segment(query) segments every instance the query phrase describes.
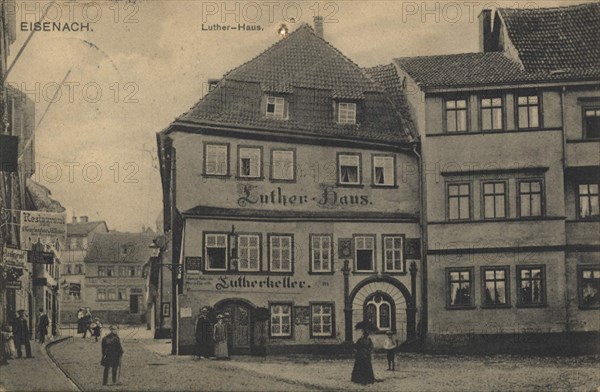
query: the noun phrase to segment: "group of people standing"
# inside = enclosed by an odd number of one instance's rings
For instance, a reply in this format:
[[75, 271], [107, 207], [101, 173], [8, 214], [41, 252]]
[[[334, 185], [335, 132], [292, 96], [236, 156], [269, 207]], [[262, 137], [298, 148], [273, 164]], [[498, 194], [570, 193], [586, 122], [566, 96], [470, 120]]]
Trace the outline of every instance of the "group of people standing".
[[[372, 359], [373, 343], [369, 335], [376, 330], [372, 323], [366, 321], [362, 321], [356, 324], [355, 328], [362, 330], [363, 334], [357, 341], [355, 345], [355, 361], [351, 377], [352, 382], [365, 385], [378, 381], [375, 377], [372, 364]], [[388, 370], [395, 371], [395, 356], [398, 346], [398, 341], [393, 339], [393, 331], [388, 331], [386, 339], [384, 343], [384, 348], [386, 352], [388, 365]]]
[[[22, 350], [25, 346], [25, 358], [33, 358], [30, 341], [30, 334], [29, 321], [25, 315], [25, 311], [21, 309], [17, 311], [17, 316], [11, 324], [4, 324], [1, 329], [2, 353], [2, 364], [6, 365], [8, 359], [22, 358], [23, 354]], [[44, 344], [48, 333], [48, 329], [50, 325], [50, 320], [41, 307], [38, 314], [35, 340], [41, 344]]]
[[216, 323], [212, 323], [209, 317], [209, 311], [208, 307], [202, 307], [197, 320], [195, 332], [197, 355], [198, 359], [207, 359], [212, 358], [221, 360], [229, 358], [227, 324], [223, 314], [216, 315]]
[[77, 316], [77, 333], [83, 334], [82, 338], [86, 338], [88, 331], [90, 336], [95, 338], [96, 343], [101, 335], [101, 331], [102, 325], [101, 321], [99, 317], [93, 317], [91, 313], [90, 308], [83, 308], [83, 307], [79, 309]]

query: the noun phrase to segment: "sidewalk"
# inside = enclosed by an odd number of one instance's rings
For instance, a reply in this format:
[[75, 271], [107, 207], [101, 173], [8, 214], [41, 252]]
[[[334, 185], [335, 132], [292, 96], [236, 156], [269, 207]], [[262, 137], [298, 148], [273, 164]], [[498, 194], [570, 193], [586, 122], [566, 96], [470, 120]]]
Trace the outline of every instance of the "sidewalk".
[[31, 340], [32, 355], [35, 357], [31, 359], [15, 359], [9, 360], [9, 365], [0, 366], [0, 391], [77, 391], [79, 390], [60, 370], [49, 357], [45, 349], [47, 344], [52, 344], [52, 342], [42, 345]]

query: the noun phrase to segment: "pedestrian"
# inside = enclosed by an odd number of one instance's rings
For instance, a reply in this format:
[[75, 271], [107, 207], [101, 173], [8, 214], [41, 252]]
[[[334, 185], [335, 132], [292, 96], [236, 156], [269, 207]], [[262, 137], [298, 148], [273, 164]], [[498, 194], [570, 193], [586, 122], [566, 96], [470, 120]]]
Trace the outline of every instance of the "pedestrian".
[[213, 330], [213, 326], [208, 317], [208, 307], [202, 307], [196, 323], [195, 333], [196, 341], [197, 355], [198, 359], [208, 358], [212, 355]]
[[16, 347], [15, 349], [13, 330], [11, 326], [7, 324], [4, 324], [1, 331], [2, 335], [3, 351], [3, 359], [13, 359], [16, 353]]
[[388, 370], [395, 371], [395, 353], [398, 346], [398, 341], [393, 339], [394, 331], [386, 331], [386, 339], [384, 342], [383, 347], [386, 351], [388, 366]]
[[92, 332], [92, 336], [95, 338], [95, 342], [98, 342], [98, 338], [101, 336], [101, 332], [102, 324], [99, 318], [100, 317], [94, 317], [94, 319], [91, 325]]
[[77, 332], [78, 334], [81, 333], [83, 334], [85, 332], [84, 321], [85, 312], [83, 307], [80, 307], [78, 312], [77, 315]]
[[375, 383], [375, 378], [372, 365], [372, 358], [371, 358], [373, 347], [373, 342], [369, 336], [370, 332], [377, 329], [368, 321], [362, 321], [356, 324], [355, 329], [361, 329], [363, 333], [362, 337], [359, 338], [355, 345], [356, 353], [354, 367], [352, 372], [351, 381], [357, 383], [365, 385]]
[[13, 330], [14, 336], [14, 341], [16, 348], [18, 358], [22, 358], [22, 345], [25, 345], [26, 354], [26, 358], [33, 358], [31, 352], [31, 348], [29, 340], [30, 338], [29, 332], [28, 321], [24, 313], [25, 313], [23, 309], [19, 309], [18, 312], [18, 316], [14, 322]]
[[44, 312], [43, 308], [39, 308], [39, 311], [37, 327], [37, 331], [38, 343], [43, 344], [48, 333], [49, 320], [47, 315]]
[[220, 313], [217, 317], [217, 322], [214, 326], [213, 337], [215, 344], [215, 357], [220, 360], [229, 359], [228, 348], [227, 343], [228, 345], [227, 327], [223, 320], [224, 320], [224, 316]]
[[117, 327], [111, 324], [109, 328], [110, 333], [103, 338], [101, 343], [102, 355], [101, 364], [104, 368], [103, 377], [103, 385], [107, 385], [108, 379], [109, 369], [112, 370], [112, 381], [113, 385], [118, 383], [119, 379], [119, 371], [121, 364], [121, 358], [124, 352], [119, 338], [117, 334]]
[[93, 334], [91, 329], [92, 317], [89, 307], [84, 309], [84, 315], [82, 319], [83, 329], [83, 337], [84, 339], [89, 331], [90, 334], [90, 338]]

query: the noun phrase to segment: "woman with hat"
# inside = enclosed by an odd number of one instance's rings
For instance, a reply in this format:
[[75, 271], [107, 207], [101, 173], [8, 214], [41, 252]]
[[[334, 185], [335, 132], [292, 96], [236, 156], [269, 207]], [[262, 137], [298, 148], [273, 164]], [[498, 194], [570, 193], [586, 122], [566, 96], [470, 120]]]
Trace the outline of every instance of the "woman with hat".
[[376, 327], [368, 321], [362, 321], [356, 324], [355, 329], [360, 329], [363, 331], [363, 335], [358, 340], [355, 345], [356, 353], [354, 367], [352, 372], [351, 381], [355, 383], [363, 384], [364, 385], [374, 383], [375, 379], [372, 363], [372, 358], [371, 358], [373, 347], [373, 342], [369, 336], [370, 332], [376, 330]]
[[220, 313], [217, 317], [217, 322], [214, 326], [213, 334], [213, 338], [215, 342], [215, 357], [218, 359], [229, 359], [228, 349], [227, 342], [227, 327], [224, 321], [224, 316]]

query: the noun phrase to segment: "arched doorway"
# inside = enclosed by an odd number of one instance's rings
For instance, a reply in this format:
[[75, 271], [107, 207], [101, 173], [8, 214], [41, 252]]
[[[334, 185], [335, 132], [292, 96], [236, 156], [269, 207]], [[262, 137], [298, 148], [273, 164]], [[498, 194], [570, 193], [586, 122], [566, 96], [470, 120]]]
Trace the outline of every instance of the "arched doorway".
[[243, 355], [251, 354], [253, 345], [254, 310], [255, 306], [250, 302], [243, 299], [226, 299], [216, 303], [214, 307], [217, 314], [223, 314], [227, 323], [228, 337], [228, 346], [230, 354], [236, 355], [245, 354]]
[[[355, 286], [350, 295], [351, 313], [351, 323], [352, 327], [360, 320], [369, 320], [379, 329], [372, 337], [376, 347], [381, 346], [385, 337], [385, 332], [392, 331], [399, 342], [403, 342], [414, 337], [415, 325], [415, 311], [413, 299], [408, 289], [399, 281], [389, 276], [374, 276], [365, 279]], [[352, 340], [355, 341], [360, 337], [361, 331], [353, 331]]]

